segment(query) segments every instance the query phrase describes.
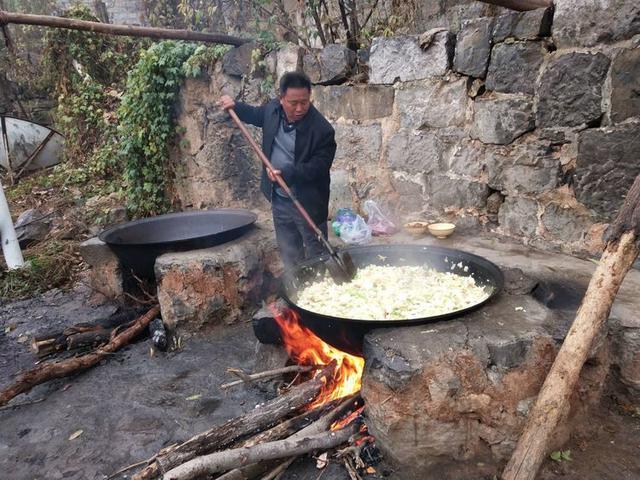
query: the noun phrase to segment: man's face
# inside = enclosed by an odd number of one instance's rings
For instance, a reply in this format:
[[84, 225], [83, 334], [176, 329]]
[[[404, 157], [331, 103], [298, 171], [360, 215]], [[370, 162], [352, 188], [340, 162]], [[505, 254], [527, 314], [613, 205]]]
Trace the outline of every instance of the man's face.
[[310, 91], [305, 88], [288, 88], [285, 93], [286, 94], [280, 96], [280, 102], [289, 122], [296, 122], [302, 119], [307, 113], [310, 107]]

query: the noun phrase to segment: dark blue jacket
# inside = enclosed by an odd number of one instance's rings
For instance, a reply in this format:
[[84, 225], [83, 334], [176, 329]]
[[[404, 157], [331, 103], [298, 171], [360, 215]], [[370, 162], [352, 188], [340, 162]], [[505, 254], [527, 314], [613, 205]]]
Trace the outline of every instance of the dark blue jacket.
[[[297, 198], [302, 204], [316, 223], [321, 223], [327, 220], [330, 188], [330, 169], [334, 159], [336, 150], [335, 133], [333, 128], [317, 109], [312, 105], [304, 118], [297, 123], [296, 130], [295, 155], [293, 171], [288, 176], [290, 183], [289, 187], [294, 187]], [[279, 125], [282, 108], [277, 98], [262, 106], [254, 107], [240, 102], [236, 102], [235, 110], [241, 120], [245, 122], [262, 128], [262, 149], [266, 156], [270, 158], [274, 139]], [[270, 202], [273, 192], [273, 184], [268, 178], [265, 167], [263, 168], [261, 182], [261, 190]]]

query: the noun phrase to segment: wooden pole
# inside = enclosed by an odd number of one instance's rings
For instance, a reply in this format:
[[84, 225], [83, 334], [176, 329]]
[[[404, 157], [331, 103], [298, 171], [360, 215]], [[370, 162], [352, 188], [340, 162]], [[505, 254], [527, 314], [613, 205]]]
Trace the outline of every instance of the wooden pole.
[[600, 261], [591, 279], [587, 291], [571, 327], [541, 389], [515, 450], [502, 475], [502, 480], [533, 480], [549, 448], [549, 444], [558, 424], [569, 412], [569, 401], [589, 352], [593, 340], [607, 319], [616, 295], [625, 276], [640, 252], [640, 174], [629, 191], [622, 209], [615, 220], [609, 228], [605, 237], [606, 245]]
[[537, 9], [542, 8], [547, 8], [553, 5], [553, 0], [479, 0], [481, 2], [499, 6], [510, 9], [518, 11], [528, 11]]
[[0, 27], [9, 24], [20, 24], [79, 30], [112, 35], [143, 37], [158, 39], [169, 39], [226, 44], [238, 46], [252, 40], [231, 36], [224, 34], [172, 29], [146, 27], [126, 25], [117, 25], [52, 16], [14, 13], [0, 10]]

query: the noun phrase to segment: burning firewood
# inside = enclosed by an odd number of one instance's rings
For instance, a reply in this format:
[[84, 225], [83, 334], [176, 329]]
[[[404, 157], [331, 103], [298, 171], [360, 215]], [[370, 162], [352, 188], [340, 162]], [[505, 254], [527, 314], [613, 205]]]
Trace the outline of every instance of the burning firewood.
[[0, 406], [4, 405], [17, 395], [30, 391], [34, 387], [53, 379], [66, 377], [94, 366], [109, 354], [114, 352], [127, 344], [147, 328], [148, 324], [161, 312], [159, 306], [154, 306], [144, 315], [139, 318], [127, 329], [113, 336], [108, 344], [91, 353], [78, 357], [67, 359], [59, 362], [42, 364], [20, 375], [15, 383], [0, 392]]
[[294, 387], [287, 393], [242, 416], [230, 420], [207, 431], [197, 435], [183, 443], [167, 451], [159, 452], [151, 464], [134, 476], [134, 480], [146, 480], [154, 478], [194, 458], [199, 455], [203, 455], [232, 444], [235, 440], [253, 432], [259, 431], [277, 422], [288, 415], [313, 401], [320, 392], [328, 377], [332, 374], [336, 367], [334, 362], [325, 367], [314, 378]]
[[183, 464], [169, 471], [163, 476], [163, 480], [189, 480], [202, 475], [216, 473], [249, 463], [254, 463], [265, 460], [290, 457], [318, 450], [333, 448], [349, 440], [352, 435], [357, 432], [358, 426], [354, 423], [340, 430], [325, 432], [316, 435], [293, 438], [255, 445], [251, 447], [228, 450], [199, 457]]

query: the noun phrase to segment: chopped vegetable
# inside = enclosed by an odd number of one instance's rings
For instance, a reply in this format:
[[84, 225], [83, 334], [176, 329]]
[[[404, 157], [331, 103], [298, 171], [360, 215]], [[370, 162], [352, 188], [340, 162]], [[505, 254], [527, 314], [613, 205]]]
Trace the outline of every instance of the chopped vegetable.
[[368, 320], [396, 320], [421, 318], [453, 312], [478, 304], [490, 295], [485, 289], [477, 285], [472, 276], [464, 276], [449, 272], [440, 272], [431, 268], [422, 266], [384, 266], [370, 265], [358, 269], [356, 276], [351, 282], [338, 285], [328, 275], [306, 284], [301, 288], [296, 302], [301, 308], [318, 313], [335, 317]]

